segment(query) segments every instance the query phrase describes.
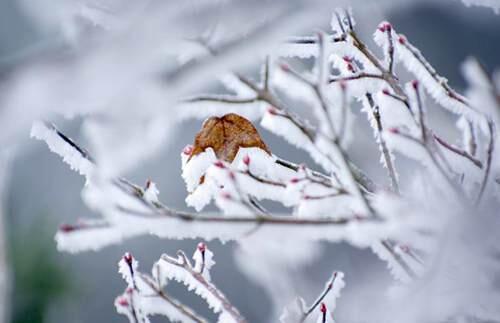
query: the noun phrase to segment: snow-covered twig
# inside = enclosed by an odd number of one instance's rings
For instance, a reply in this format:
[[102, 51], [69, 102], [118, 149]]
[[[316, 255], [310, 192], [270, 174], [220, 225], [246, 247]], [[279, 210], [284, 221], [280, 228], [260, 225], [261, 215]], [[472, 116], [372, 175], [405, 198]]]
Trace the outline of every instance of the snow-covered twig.
[[[313, 303], [304, 311], [300, 320], [300, 323], [303, 323], [307, 318], [323, 301], [327, 295], [331, 292], [335, 294], [335, 297], [338, 297], [341, 289], [346, 285], [343, 281], [343, 273], [334, 272], [331, 279], [325, 284], [325, 288]], [[336, 282], [338, 276], [340, 277], [338, 282]], [[337, 286], [333, 285], [337, 283]]]
[[375, 104], [375, 102], [371, 93], [366, 93], [366, 98], [371, 108], [372, 114], [376, 124], [377, 134], [379, 143], [388, 172], [391, 183], [393, 190], [399, 194], [399, 187], [396, 173], [393, 162], [393, 158], [391, 156], [385, 140], [382, 136], [383, 128], [380, 113], [379, 106]]
[[204, 323], [208, 322], [207, 320], [196, 313], [191, 309], [168, 294], [164, 289], [165, 284], [160, 279], [166, 275], [162, 271], [161, 266], [155, 265], [153, 269], [153, 277], [142, 273], [138, 271], [138, 263], [130, 253], [126, 253], [119, 263], [119, 271], [122, 275], [128, 286], [124, 293], [116, 299], [115, 305], [118, 312], [127, 316], [131, 322], [136, 323], [149, 322], [148, 316], [159, 314], [166, 316], [171, 322], [185, 322]]
[[442, 138], [436, 134], [433, 134], [434, 139], [442, 146], [458, 155], [459, 155], [469, 160], [476, 166], [479, 168], [483, 168], [483, 166], [482, 162], [478, 159], [471, 155], [466, 151], [449, 143]]
[[[195, 289], [196, 293], [203, 297], [216, 313], [221, 312], [221, 316], [229, 316], [232, 318], [230, 322], [244, 323], [246, 320], [239, 312], [229, 301], [222, 292], [220, 292], [214, 284], [209, 281], [208, 276], [204, 272], [206, 266], [204, 258], [200, 259], [194, 259], [198, 262], [203, 262], [203, 264], [199, 264], [200, 269], [196, 269], [190, 262], [182, 251], [178, 251], [177, 258], [173, 258], [167, 255], [163, 255], [160, 260], [159, 264], [171, 270], [170, 272], [166, 272], [167, 277], [182, 282], [188, 286]], [[203, 245], [196, 250], [201, 254], [206, 253], [206, 247]]]
[[483, 196], [483, 194], [488, 183], [493, 156], [493, 152], [495, 144], [495, 130], [493, 122], [490, 120], [488, 120], [489, 141], [486, 153], [486, 160], [484, 172], [484, 175], [482, 179], [480, 187], [479, 192], [476, 199], [476, 204], [479, 204]]

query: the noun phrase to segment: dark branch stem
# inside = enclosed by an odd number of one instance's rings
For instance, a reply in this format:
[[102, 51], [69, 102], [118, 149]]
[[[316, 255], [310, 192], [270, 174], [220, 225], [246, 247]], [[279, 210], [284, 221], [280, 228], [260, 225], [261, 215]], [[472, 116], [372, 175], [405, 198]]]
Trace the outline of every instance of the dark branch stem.
[[477, 167], [482, 169], [483, 165], [481, 161], [468, 153], [468, 152], [457, 147], [447, 142], [442, 138], [435, 134], [433, 134], [433, 136], [437, 143], [438, 143], [442, 146], [450, 151], [463, 157], [467, 159], [473, 163]]
[[221, 302], [222, 306], [227, 313], [232, 316], [235, 322], [242, 323], [246, 323], [246, 320], [239, 312], [219, 290], [211, 283], [206, 280], [203, 275], [195, 271], [192, 267], [187, 258], [184, 254], [179, 252], [179, 256], [181, 257], [182, 261], [181, 263], [171, 257], [164, 255], [160, 259], [172, 265], [180, 267], [184, 269], [190, 275], [199, 283], [206, 288], [207, 291], [215, 298]]
[[483, 178], [481, 184], [480, 189], [478, 195], [476, 199], [476, 204], [477, 206], [480, 202], [483, 196], [486, 187], [488, 182], [491, 166], [495, 141], [495, 131], [493, 121], [489, 120], [488, 119], [489, 140], [490, 138], [487, 150], [486, 161], [486, 165]]
[[373, 97], [371, 93], [366, 93], [366, 97], [371, 108], [372, 114], [374, 119], [376, 123], [378, 140], [382, 153], [389, 175], [391, 181], [391, 185], [393, 189], [398, 195], [400, 194], [399, 189], [399, 185], [397, 179], [396, 171], [388, 148], [384, 138], [382, 137], [383, 128], [379, 111], [379, 107], [374, 103]]
[[141, 274], [140, 275], [143, 280], [156, 294], [155, 296], [159, 297], [163, 300], [169, 304], [174, 307], [187, 317], [193, 321], [199, 323], [205, 323], [209, 321], [201, 317], [197, 314], [191, 309], [185, 306], [171, 297], [157, 286], [154, 283], [148, 276]]
[[337, 273], [335, 272], [330, 280], [326, 285], [324, 289], [312, 305], [309, 306], [307, 310], [303, 313], [301, 319], [300, 318], [300, 323], [304, 323], [307, 318], [314, 310], [323, 300], [333, 288], [335, 281], [337, 277]]
[[388, 42], [389, 43], [388, 52], [389, 62], [388, 71], [392, 76], [394, 69], [394, 46], [392, 34], [392, 27], [388, 27], [386, 31], [387, 32]]
[[217, 96], [207, 95], [205, 96], [198, 96], [186, 99], [184, 102], [192, 103], [199, 102], [214, 102], [218, 103], [239, 104], [243, 104], [256, 102], [256, 98], [242, 98], [227, 96]]
[[330, 83], [341, 82], [346, 82], [354, 80], [362, 79], [367, 78], [373, 78], [382, 80], [386, 81], [383, 75], [370, 73], [363, 72], [359, 72], [359, 73], [353, 75], [342, 77], [331, 77], [328, 82]]

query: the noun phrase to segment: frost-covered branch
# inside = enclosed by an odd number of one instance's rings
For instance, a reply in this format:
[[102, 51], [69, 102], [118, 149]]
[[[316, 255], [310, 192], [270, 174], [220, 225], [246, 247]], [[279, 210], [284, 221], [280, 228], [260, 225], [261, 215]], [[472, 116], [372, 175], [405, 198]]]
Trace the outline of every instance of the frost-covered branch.
[[125, 292], [115, 300], [115, 305], [118, 312], [128, 316], [131, 322], [149, 322], [148, 316], [155, 315], [163, 315], [173, 322], [193, 322], [200, 323], [208, 321], [194, 312], [194, 311], [171, 296], [165, 291], [168, 281], [175, 280], [181, 283], [205, 300], [214, 313], [219, 314], [219, 322], [246, 322], [237, 310], [217, 288], [211, 281], [209, 271], [215, 263], [212, 258], [213, 254], [204, 243], [199, 243], [193, 256], [195, 262], [193, 266], [183, 252], [179, 250], [177, 259], [164, 254], [159, 261], [154, 264], [151, 277], [138, 271], [138, 263], [130, 253], [126, 253], [119, 263], [119, 270], [128, 286]]
[[305, 301], [300, 297], [286, 307], [280, 318], [281, 323], [296, 323], [313, 322], [313, 313], [317, 308], [319, 313], [315, 322], [329, 322], [334, 319], [332, 313], [335, 309], [337, 300], [340, 296], [341, 290], [345, 287], [344, 276], [343, 272], [334, 272], [331, 278], [326, 282], [323, 290], [310, 306], [306, 306]]
[[[457, 262], [456, 253], [441, 259], [440, 248], [449, 248], [447, 238], [456, 234], [451, 228], [469, 220], [466, 214], [496, 198], [490, 182], [499, 178], [496, 126], [500, 119], [498, 85], [472, 61], [464, 65], [464, 72], [471, 87], [463, 96], [454, 90], [414, 46], [388, 22], [381, 22], [373, 36], [383, 55], [379, 58], [356, 32], [354, 20], [349, 10], [338, 10], [333, 13], [330, 32], [320, 32], [314, 37], [293, 37], [259, 57], [262, 62], [259, 81], [230, 70], [213, 77], [220, 81], [228, 93], [185, 96], [174, 109], [183, 118], [194, 115], [206, 119], [199, 131], [181, 153], [182, 175], [187, 191], [186, 204], [197, 211], [179, 211], [162, 202], [157, 185], [149, 179], [144, 186], [103, 171], [101, 156], [106, 153], [105, 144], [97, 148], [95, 157], [50, 123], [37, 122], [33, 126], [31, 135], [43, 141], [68, 164], [87, 179], [82, 195], [86, 205], [103, 217], [98, 220], [83, 220], [71, 225], [62, 225], [56, 236], [58, 249], [73, 252], [94, 250], [138, 236], [149, 234], [171, 239], [198, 238], [204, 240], [236, 241], [243, 252], [267, 253], [273, 265], [300, 260], [294, 244], [304, 246], [317, 241], [346, 242], [355, 247], [369, 248], [386, 263], [394, 277], [402, 283], [395, 292], [403, 293], [431, 277], [441, 264]], [[118, 266], [129, 288], [115, 302], [116, 308], [133, 322], [148, 322], [148, 316], [164, 314], [172, 321], [203, 322], [207, 321], [166, 292], [166, 282], [178, 280], [204, 299], [219, 317], [219, 322], [246, 322], [242, 315], [211, 281], [212, 254], [203, 242], [196, 249], [192, 261], [181, 251], [175, 257], [163, 255], [154, 266], [151, 275], [140, 273], [135, 259], [127, 253]], [[361, 102], [371, 127], [380, 162], [387, 170], [389, 189], [384, 190], [352, 162], [348, 154], [354, 129], [353, 102]], [[301, 298], [285, 309], [282, 323], [333, 322], [332, 312], [343, 284], [342, 273], [335, 273], [309, 307]], [[291, 162], [275, 155], [258, 133], [254, 122], [308, 153], [322, 171], [314, 171], [305, 165]], [[182, 73], [190, 73], [191, 66], [219, 61], [233, 42], [221, 43], [213, 31], [193, 41], [203, 49], [203, 54], [189, 56], [186, 72], [169, 74], [166, 78], [184, 79]], [[460, 141], [439, 136], [443, 129], [433, 129], [425, 100], [428, 95], [444, 108], [458, 115], [458, 122], [453, 123], [461, 137]], [[410, 180], [397, 174], [406, 167], [394, 157], [413, 159]], [[416, 80], [405, 82], [395, 73], [403, 66]], [[306, 119], [287, 99], [299, 102], [311, 112]], [[277, 203], [287, 211], [276, 213], [263, 207], [269, 201]], [[259, 269], [259, 283], [272, 276], [273, 272]], [[219, 213], [199, 213], [212, 203], [219, 209]], [[282, 250], [283, 243], [290, 244], [290, 250]], [[278, 295], [281, 302], [291, 294]], [[270, 294], [282, 292], [277, 288]]]
[[[166, 279], [173, 279], [178, 281], [195, 290], [201, 297], [205, 299], [210, 307], [212, 307], [215, 313], [221, 312], [221, 316], [225, 318], [228, 322], [235, 322], [242, 323], [246, 321], [239, 312], [229, 301], [222, 292], [219, 291], [210, 281], [210, 277], [208, 271], [213, 263], [209, 264], [205, 258], [209, 251], [204, 244], [200, 244], [193, 258], [195, 259], [195, 266], [192, 265], [183, 252], [178, 252], [176, 259], [167, 255], [163, 255], [160, 260], [159, 265], [166, 269]], [[210, 257], [209, 261], [212, 261]]]
[[481, 182], [479, 191], [478, 195], [476, 199], [476, 204], [479, 204], [483, 196], [484, 191], [488, 183], [489, 178], [490, 174], [493, 157], [493, 152], [495, 145], [495, 130], [493, 122], [490, 119], [488, 122], [489, 139], [486, 154], [486, 160], [485, 164], [484, 175]]
[[[330, 292], [334, 294], [336, 298], [340, 296], [340, 290], [346, 285], [343, 281], [343, 273], [334, 272], [331, 279], [326, 283], [324, 289], [318, 297], [306, 310], [303, 314], [302, 319], [301, 317], [300, 323], [303, 323], [312, 312], [322, 303], [325, 298]], [[330, 310], [334, 310], [331, 307]], [[337, 281], [337, 276], [339, 277]]]

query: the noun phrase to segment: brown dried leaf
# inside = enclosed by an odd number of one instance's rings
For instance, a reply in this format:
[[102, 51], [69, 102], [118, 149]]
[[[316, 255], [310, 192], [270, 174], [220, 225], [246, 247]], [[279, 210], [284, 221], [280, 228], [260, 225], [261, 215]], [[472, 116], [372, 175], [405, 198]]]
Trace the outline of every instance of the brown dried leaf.
[[229, 113], [221, 117], [212, 117], [206, 120], [195, 138], [194, 146], [191, 157], [201, 153], [210, 146], [214, 151], [218, 159], [229, 162], [233, 161], [240, 147], [246, 148], [251, 147], [258, 147], [270, 154], [270, 151], [251, 122], [243, 117], [233, 113]]

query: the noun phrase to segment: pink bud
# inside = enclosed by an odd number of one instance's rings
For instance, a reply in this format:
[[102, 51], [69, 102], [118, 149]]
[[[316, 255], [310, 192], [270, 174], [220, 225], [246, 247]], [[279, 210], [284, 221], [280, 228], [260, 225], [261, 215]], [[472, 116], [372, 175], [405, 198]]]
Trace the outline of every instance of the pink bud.
[[128, 307], [129, 305], [129, 304], [128, 300], [124, 297], [120, 297], [117, 302], [118, 302], [119, 305], [124, 307]]
[[289, 68], [288, 64], [282, 63], [279, 65], [281, 69], [285, 72], [289, 72], [290, 70], [290, 66]]
[[348, 63], [347, 66], [348, 71], [353, 72], [354, 72], [354, 68], [352, 64], [350, 63]]
[[250, 163], [250, 157], [247, 155], [245, 155], [243, 159], [243, 163], [248, 166]]
[[224, 163], [223, 165], [222, 161], [219, 161], [219, 160], [215, 162], [214, 165], [219, 168], [225, 168]]
[[391, 133], [395, 134], [399, 134], [399, 129], [397, 128], [390, 128], [387, 130]]
[[384, 24], [384, 27], [385, 31], [390, 32], [392, 30], [392, 26], [391, 24], [387, 22], [387, 23]]
[[303, 198], [304, 200], [308, 200], [311, 199], [311, 196], [307, 195], [304, 195]]
[[277, 115], [277, 112], [275, 108], [273, 107], [269, 107], [267, 111], [268, 111], [269, 114], [273, 115]]
[[63, 224], [59, 226], [59, 230], [63, 232], [68, 233], [76, 230], [80, 227], [73, 225], [67, 224]]
[[390, 95], [390, 91], [387, 89], [383, 89], [382, 92], [384, 95]]
[[346, 55], [342, 57], [345, 62], [350, 63], [353, 61], [352, 58]]
[[127, 264], [131, 265], [132, 263], [133, 258], [131, 254], [128, 252], [126, 252], [124, 256], [123, 257], [123, 258], [126, 262]]
[[222, 198], [229, 200], [231, 199], [231, 197], [230, 193], [226, 192], [222, 192], [221, 195]]
[[404, 35], [400, 35], [398, 39], [399, 43], [403, 45], [406, 44], [407, 39], [406, 38]]
[[290, 183], [294, 184], [299, 182], [299, 179], [297, 178], [292, 178], [290, 181]]
[[186, 145], [183, 150], [183, 154], [190, 156], [192, 153], [194, 149], [195, 148], [191, 145]]
[[306, 169], [306, 165], [302, 163], [298, 165], [299, 169], [301, 170], [305, 170]]
[[327, 309], [325, 303], [321, 303], [320, 308], [321, 313], [326, 313]]
[[197, 248], [201, 253], [202, 251], [202, 253], [206, 251], [206, 244], [202, 242], [201, 242], [199, 243], [198, 244]]
[[127, 295], [128, 294], [132, 294], [134, 290], [132, 287], [128, 287], [126, 290]]
[[413, 88], [414, 88], [416, 91], [419, 85], [419, 81], [417, 80], [413, 80], [411, 83]]

